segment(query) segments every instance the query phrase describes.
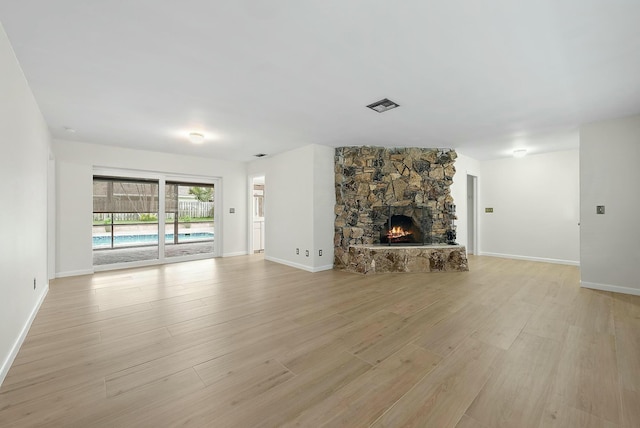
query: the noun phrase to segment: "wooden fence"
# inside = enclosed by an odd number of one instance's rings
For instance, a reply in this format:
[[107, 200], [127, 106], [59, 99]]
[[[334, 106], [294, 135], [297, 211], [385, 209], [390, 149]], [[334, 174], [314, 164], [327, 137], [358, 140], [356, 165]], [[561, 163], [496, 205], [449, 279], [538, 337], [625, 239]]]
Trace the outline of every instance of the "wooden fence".
[[199, 217], [213, 217], [214, 213], [214, 202], [187, 201], [179, 201], [179, 205], [178, 212], [179, 217], [187, 216], [192, 218]]
[[[213, 217], [214, 213], [214, 202], [186, 201], [178, 201], [178, 217], [189, 217], [193, 218], [202, 217]], [[114, 221], [135, 221], [140, 219], [139, 213], [114, 213]], [[109, 218], [109, 213], [94, 213], [93, 216], [94, 221], [103, 221], [105, 218]]]

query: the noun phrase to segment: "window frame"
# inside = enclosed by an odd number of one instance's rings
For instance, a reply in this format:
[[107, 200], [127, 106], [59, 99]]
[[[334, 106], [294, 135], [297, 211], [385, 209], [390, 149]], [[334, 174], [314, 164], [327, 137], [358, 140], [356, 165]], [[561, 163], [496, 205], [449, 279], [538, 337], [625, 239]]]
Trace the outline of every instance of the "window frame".
[[[222, 177], [181, 174], [129, 169], [122, 169], [94, 166], [92, 173], [92, 183], [94, 177], [106, 177], [118, 180], [151, 181], [158, 182], [158, 258], [153, 260], [102, 265], [93, 265], [94, 271], [111, 270], [132, 267], [153, 265], [212, 258], [221, 257], [223, 233], [222, 198]], [[166, 215], [165, 204], [165, 187], [167, 182], [196, 185], [201, 184], [214, 186], [215, 192], [214, 204], [215, 232], [213, 252], [211, 253], [172, 257], [165, 257], [165, 239], [160, 239], [161, 231], [165, 231], [165, 219]]]

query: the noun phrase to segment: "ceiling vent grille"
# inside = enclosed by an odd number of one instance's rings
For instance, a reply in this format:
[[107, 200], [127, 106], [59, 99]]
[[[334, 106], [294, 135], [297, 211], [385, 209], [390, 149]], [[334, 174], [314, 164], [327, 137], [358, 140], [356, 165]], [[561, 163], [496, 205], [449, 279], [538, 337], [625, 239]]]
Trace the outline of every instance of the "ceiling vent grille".
[[379, 113], [381, 113], [390, 110], [399, 106], [400, 105], [386, 98], [379, 101], [373, 103], [367, 106], [369, 108]]

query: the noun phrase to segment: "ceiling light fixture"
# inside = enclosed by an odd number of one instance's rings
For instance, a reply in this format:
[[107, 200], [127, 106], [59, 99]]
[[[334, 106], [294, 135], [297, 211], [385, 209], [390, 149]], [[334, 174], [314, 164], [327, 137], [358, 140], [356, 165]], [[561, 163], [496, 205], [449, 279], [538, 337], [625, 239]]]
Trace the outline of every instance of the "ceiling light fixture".
[[527, 150], [525, 149], [518, 149], [513, 151], [513, 157], [517, 158], [521, 158], [527, 155]]
[[191, 132], [188, 136], [190, 142], [194, 144], [200, 144], [204, 142], [205, 138], [203, 134], [195, 132]]
[[64, 131], [68, 133], [75, 133], [76, 131], [76, 130], [70, 127], [65, 127], [67, 126], [63, 127]]
[[399, 106], [400, 105], [386, 98], [369, 105], [367, 107], [379, 113], [381, 113], [390, 110]]

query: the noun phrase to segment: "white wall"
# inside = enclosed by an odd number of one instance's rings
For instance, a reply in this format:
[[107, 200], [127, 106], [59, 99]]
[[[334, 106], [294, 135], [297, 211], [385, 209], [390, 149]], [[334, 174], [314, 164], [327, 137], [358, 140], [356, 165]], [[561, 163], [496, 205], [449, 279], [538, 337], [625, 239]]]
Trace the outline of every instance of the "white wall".
[[[77, 275], [92, 272], [91, 218], [92, 206], [92, 179], [94, 166], [102, 167], [218, 177], [222, 178], [221, 203], [222, 217], [216, 216], [222, 224], [222, 256], [247, 254], [247, 232], [246, 221], [248, 214], [247, 202], [246, 163], [235, 162], [113, 147], [65, 141], [54, 141], [53, 148], [57, 163], [56, 167], [57, 181], [56, 193], [57, 201], [57, 243], [56, 272], [57, 276]], [[231, 214], [228, 208], [235, 208], [235, 213]]]
[[[0, 69], [2, 73], [0, 80], [0, 173], [2, 204], [0, 211], [0, 234], [2, 241], [0, 248], [0, 385], [4, 379], [11, 364], [48, 289], [47, 254], [47, 173], [50, 139], [49, 132], [4, 31], [0, 25]], [[37, 282], [37, 289], [33, 287], [34, 277]]]
[[[632, 294], [640, 295], [640, 192], [637, 188], [640, 184], [640, 115], [636, 116], [589, 124], [580, 128], [580, 164], [581, 232], [580, 236], [581, 278], [582, 285], [586, 287]], [[596, 205], [605, 205], [605, 215], [596, 214]]]
[[[314, 176], [313, 180], [314, 190], [314, 210], [313, 214], [314, 234], [314, 266], [316, 270], [333, 269], [334, 247], [335, 199], [335, 184], [334, 161], [335, 149], [327, 146], [314, 145]], [[319, 250], [322, 250], [323, 255], [319, 256]]]
[[55, 189], [56, 185], [55, 160], [51, 147], [49, 147], [49, 154], [47, 176], [48, 185], [47, 200], [47, 215], [48, 219], [47, 226], [47, 232], [48, 236], [47, 240], [48, 266], [48, 279], [54, 279], [56, 271], [55, 270], [56, 264], [55, 260], [56, 248], [56, 200]]
[[54, 150], [56, 154], [56, 215], [57, 219], [56, 236], [56, 277], [89, 274], [93, 272], [92, 246], [91, 240], [93, 203], [92, 198], [92, 166], [90, 162], [74, 161], [56, 149], [54, 144]]
[[[467, 175], [477, 176], [480, 181], [480, 162], [459, 152], [458, 157], [455, 161], [456, 172], [450, 190], [456, 206], [456, 211], [457, 219], [455, 223], [457, 227], [456, 229], [457, 235], [456, 242], [468, 248], [468, 232], [467, 221], [468, 217], [467, 202]], [[477, 217], [480, 214], [476, 213]]]
[[[479, 179], [480, 209], [480, 254], [578, 265], [580, 260], [579, 245], [579, 150], [573, 150], [534, 155], [530, 155], [520, 159], [510, 158], [481, 162], [481, 179]], [[494, 213], [484, 213], [487, 207], [494, 208]]]
[[[305, 256], [305, 250], [313, 251], [313, 147], [309, 145], [302, 148], [290, 151], [270, 157], [257, 160], [249, 164], [248, 169], [251, 175], [261, 174], [265, 176], [265, 259], [309, 270], [313, 267], [312, 258]], [[299, 247], [299, 254], [294, 253]]]
[[[310, 271], [315, 271], [332, 268], [333, 262], [333, 239], [334, 199], [333, 148], [314, 145], [310, 145], [267, 158], [256, 160], [248, 165], [248, 175], [265, 175], [265, 259]], [[318, 256], [319, 249], [323, 249], [323, 257]], [[296, 254], [296, 248], [300, 248], [300, 254]], [[309, 249], [309, 258], [305, 255]]]

